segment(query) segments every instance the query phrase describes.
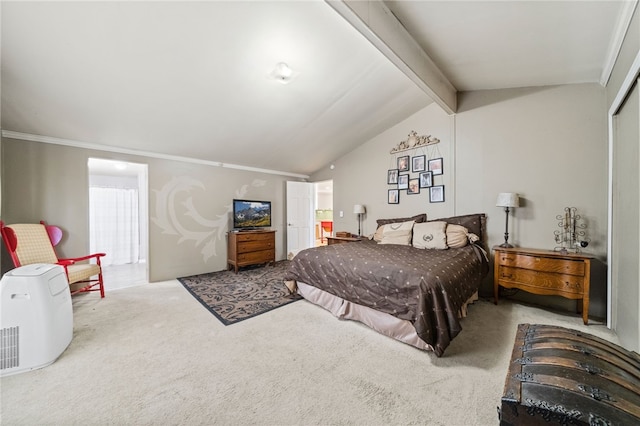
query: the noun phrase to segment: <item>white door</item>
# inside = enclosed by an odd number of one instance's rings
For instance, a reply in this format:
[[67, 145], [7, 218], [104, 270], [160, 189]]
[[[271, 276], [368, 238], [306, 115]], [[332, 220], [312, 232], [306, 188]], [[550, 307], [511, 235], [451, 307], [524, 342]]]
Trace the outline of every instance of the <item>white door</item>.
[[301, 250], [312, 247], [314, 244], [313, 234], [314, 190], [314, 183], [287, 181], [287, 188], [286, 192], [287, 204], [286, 213], [287, 211], [287, 257], [291, 258], [297, 254]]

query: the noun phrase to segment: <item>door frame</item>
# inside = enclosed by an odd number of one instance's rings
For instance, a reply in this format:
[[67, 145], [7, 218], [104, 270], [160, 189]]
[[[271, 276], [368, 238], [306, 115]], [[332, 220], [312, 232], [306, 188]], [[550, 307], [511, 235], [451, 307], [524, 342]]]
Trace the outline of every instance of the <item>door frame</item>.
[[638, 51], [635, 58], [626, 75], [608, 111], [608, 184], [607, 215], [608, 213], [607, 226], [608, 233], [607, 240], [607, 249], [609, 266], [607, 269], [607, 327], [614, 330], [616, 326], [615, 321], [614, 309], [617, 311], [617, 296], [617, 290], [613, 286], [613, 275], [611, 257], [613, 246], [613, 184], [614, 173], [613, 168], [615, 137], [614, 127], [615, 123], [615, 117], [629, 94], [633, 88], [640, 74], [640, 51]]
[[[125, 165], [131, 165], [136, 170], [136, 174], [138, 185], [138, 210], [139, 222], [140, 244], [140, 260], [144, 261], [145, 275], [145, 280], [148, 281], [149, 277], [150, 256], [149, 245], [149, 221], [148, 198], [148, 164], [122, 160], [116, 160], [92, 156], [87, 159], [88, 178], [93, 174], [99, 174], [92, 171], [92, 167], [90, 163], [92, 159], [101, 162], [121, 163]], [[106, 176], [118, 176], [116, 172], [108, 173], [107, 171]], [[87, 182], [87, 187], [90, 187], [90, 182]]]

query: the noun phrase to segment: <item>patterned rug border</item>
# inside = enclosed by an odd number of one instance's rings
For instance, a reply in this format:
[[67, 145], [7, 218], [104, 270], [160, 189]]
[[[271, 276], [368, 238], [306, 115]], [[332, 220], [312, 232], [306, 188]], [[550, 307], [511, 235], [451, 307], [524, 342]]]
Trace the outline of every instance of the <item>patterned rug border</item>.
[[[186, 284], [183, 280], [193, 279], [195, 277], [227, 272], [233, 272], [226, 270], [217, 271], [178, 278], [177, 279], [182, 285], [196, 300], [219, 320], [223, 325], [227, 326], [235, 324], [255, 317], [303, 299], [301, 295], [296, 294], [292, 295], [291, 299], [283, 303], [255, 313], [237, 320], [227, 320], [215, 311], [215, 309], [205, 301]], [[280, 264], [288, 261], [283, 260], [281, 261], [277, 261], [276, 264]], [[264, 266], [261, 268], [273, 268], [273, 266]]]

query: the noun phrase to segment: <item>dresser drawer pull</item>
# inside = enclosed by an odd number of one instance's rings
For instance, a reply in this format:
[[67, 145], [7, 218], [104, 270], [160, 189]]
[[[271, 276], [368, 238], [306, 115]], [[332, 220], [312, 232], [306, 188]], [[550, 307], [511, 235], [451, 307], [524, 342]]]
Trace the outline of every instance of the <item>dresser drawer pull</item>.
[[508, 274], [502, 273], [501, 277], [503, 278], [512, 279], [515, 277], [511, 274]]

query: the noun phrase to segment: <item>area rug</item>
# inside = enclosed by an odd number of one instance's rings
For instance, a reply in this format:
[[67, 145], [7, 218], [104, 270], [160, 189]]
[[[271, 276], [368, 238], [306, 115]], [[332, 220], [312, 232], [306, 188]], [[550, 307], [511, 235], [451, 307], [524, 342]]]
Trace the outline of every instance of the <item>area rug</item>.
[[199, 302], [219, 319], [224, 325], [230, 325], [259, 315], [301, 299], [297, 294], [291, 295], [284, 283], [283, 277], [289, 263], [288, 259], [276, 262], [275, 266], [266, 266], [243, 268], [237, 274], [232, 271], [221, 271], [180, 278], [177, 279]]

